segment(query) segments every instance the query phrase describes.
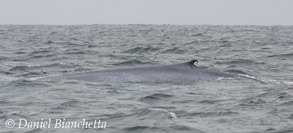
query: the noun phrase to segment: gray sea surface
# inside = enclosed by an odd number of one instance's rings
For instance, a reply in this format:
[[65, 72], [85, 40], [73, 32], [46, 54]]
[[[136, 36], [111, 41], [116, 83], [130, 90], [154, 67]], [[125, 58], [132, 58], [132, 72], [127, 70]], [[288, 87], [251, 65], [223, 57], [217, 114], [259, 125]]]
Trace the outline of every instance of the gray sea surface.
[[[198, 133], [293, 133], [293, 26], [215, 26], [211, 25], [189, 26], [159, 25], [90, 25], [68, 26], [33, 25], [0, 25], [0, 132], [25, 132], [29, 133], [40, 132], [72, 132], [76, 133], [85, 132], [136, 133], [167, 133], [171, 132]], [[196, 82], [191, 84], [169, 83], [96, 83], [80, 81], [41, 81], [37, 78], [64, 74], [97, 70], [182, 63], [194, 59], [199, 60], [198, 66], [221, 71], [249, 76], [250, 79], [224, 79]], [[71, 127], [67, 128], [70, 122], [93, 122], [99, 120], [104, 124], [105, 128], [89, 127], [83, 126], [75, 128]], [[50, 127], [43, 124], [44, 128], [32, 126], [44, 122], [51, 122]], [[59, 128], [54, 127], [60, 119], [65, 125]]]

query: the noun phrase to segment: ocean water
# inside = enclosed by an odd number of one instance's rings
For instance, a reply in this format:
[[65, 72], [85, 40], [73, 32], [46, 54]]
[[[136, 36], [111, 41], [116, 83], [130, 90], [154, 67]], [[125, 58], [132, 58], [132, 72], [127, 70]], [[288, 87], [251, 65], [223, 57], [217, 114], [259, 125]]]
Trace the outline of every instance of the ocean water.
[[[30, 133], [37, 132], [78, 132], [146, 133], [150, 132], [157, 133], [173, 132], [208, 133], [288, 133], [293, 132], [293, 26], [215, 26], [211, 25], [191, 26], [157, 25], [89, 25], [71, 26], [27, 25], [0, 25], [0, 132], [26, 132]], [[142, 66], [161, 65], [186, 62], [193, 59], [200, 60], [196, 65], [225, 72], [234, 73], [248, 76], [254, 80], [230, 79], [196, 82], [191, 84], [157, 83], [95, 83], [79, 81], [41, 81], [36, 78], [70, 73], [118, 68], [124, 68]], [[87, 127], [86, 123], [99, 121], [103, 124], [98, 127]], [[85, 125], [77, 127], [69, 127], [70, 123], [76, 123], [80, 122]], [[60, 127], [55, 125], [61, 121], [65, 124]], [[52, 125], [43, 124], [47, 122]]]

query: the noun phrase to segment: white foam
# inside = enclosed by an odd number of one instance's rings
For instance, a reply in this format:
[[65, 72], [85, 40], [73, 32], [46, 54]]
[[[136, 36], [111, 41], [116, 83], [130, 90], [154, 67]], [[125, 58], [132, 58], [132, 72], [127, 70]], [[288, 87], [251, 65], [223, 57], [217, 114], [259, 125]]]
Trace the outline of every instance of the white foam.
[[293, 81], [278, 80], [265, 78], [262, 78], [249, 75], [241, 74], [237, 74], [240, 76], [255, 80], [263, 82], [269, 84], [274, 84], [278, 85], [282, 84], [289, 85], [293, 85]]

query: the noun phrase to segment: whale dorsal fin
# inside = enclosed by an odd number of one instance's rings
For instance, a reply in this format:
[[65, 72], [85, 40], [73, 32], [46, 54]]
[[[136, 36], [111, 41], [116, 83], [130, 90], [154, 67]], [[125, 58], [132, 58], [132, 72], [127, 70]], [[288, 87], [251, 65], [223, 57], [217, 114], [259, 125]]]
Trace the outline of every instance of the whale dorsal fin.
[[197, 67], [193, 64], [196, 62], [198, 63], [198, 60], [195, 59], [187, 62], [186, 63], [186, 64], [192, 67]]

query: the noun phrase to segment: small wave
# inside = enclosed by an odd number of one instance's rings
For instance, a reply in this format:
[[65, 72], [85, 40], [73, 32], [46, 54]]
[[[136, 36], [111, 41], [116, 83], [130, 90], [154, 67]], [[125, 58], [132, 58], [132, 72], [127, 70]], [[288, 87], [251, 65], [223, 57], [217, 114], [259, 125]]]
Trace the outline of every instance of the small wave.
[[221, 100], [202, 100], [204, 101], [200, 101], [199, 103], [204, 104], [213, 104], [223, 101]]
[[[48, 49], [44, 49], [42, 50], [34, 51], [29, 53], [29, 56], [40, 55], [46, 54], [52, 52], [54, 52]], [[53, 50], [53, 49], [52, 48], [52, 50]]]
[[293, 57], [293, 53], [288, 53], [284, 54], [278, 54], [267, 56], [268, 57]]
[[97, 51], [91, 50], [87, 50], [73, 49], [69, 49], [63, 52], [65, 53], [63, 54], [68, 55], [84, 55], [82, 54], [87, 55], [96, 55], [99, 53]]
[[150, 64], [152, 63], [145, 62], [139, 61], [141, 60], [137, 60], [133, 59], [135, 60], [123, 61], [125, 62], [116, 63], [113, 65], [119, 65], [117, 66], [122, 65], [130, 65], [133, 66], [131, 65], [145, 64]]
[[293, 85], [293, 81], [282, 81], [284, 84], [289, 85]]
[[98, 45], [87, 45], [87, 48], [94, 48], [98, 47]]
[[128, 127], [124, 129], [125, 131], [130, 132], [140, 132], [147, 131], [152, 132], [152, 130], [157, 130], [159, 129], [155, 127], [143, 126], [134, 126], [132, 127]]
[[[139, 132], [136, 130], [140, 129], [143, 130], [147, 130], [152, 127], [153, 124], [156, 124], [152, 122], [161, 121], [161, 122], [165, 121], [170, 122], [170, 120], [172, 121], [176, 121], [177, 117], [176, 113], [162, 109], [152, 108], [147, 108], [149, 107], [138, 110], [132, 114], [128, 115], [127, 118], [133, 122], [134, 119], [139, 121], [134, 121], [135, 122], [131, 124], [131, 126], [124, 128], [127, 130]], [[142, 129], [139, 127], [143, 126], [143, 128]]]
[[185, 43], [185, 45], [196, 44], [200, 42], [197, 40], [196, 40], [189, 42]]
[[261, 98], [255, 99], [249, 99], [251, 98], [243, 100], [246, 102], [239, 104], [241, 106], [253, 106], [262, 105], [266, 103], [267, 103], [267, 101]]
[[59, 104], [59, 106], [64, 107], [73, 107], [79, 104], [80, 102], [77, 100], [69, 100], [71, 101], [67, 101]]
[[[6, 74], [4, 75], [1, 74], [0, 77], [0, 82], [6, 82], [10, 81], [15, 80], [15, 77], [7, 76], [8, 75], [7, 72], [5, 72], [2, 74]], [[2, 73], [2, 71], [0, 71], [0, 73]], [[10, 73], [9, 72], [9, 74], [10, 74]]]
[[28, 65], [16, 66], [8, 70], [9, 71], [13, 71], [11, 72], [16, 71], [25, 71], [38, 70], [42, 68], [53, 68], [51, 67], [58, 68], [74, 68], [74, 66], [72, 65], [70, 65], [62, 63], [52, 63], [54, 64], [45, 65], [29, 66]]
[[252, 61], [254, 60], [246, 59], [236, 59], [232, 61], [222, 62], [216, 62], [216, 64], [257, 64], [257, 62]]
[[238, 112], [228, 111], [220, 111], [218, 112], [194, 112], [185, 114], [185, 116], [190, 116], [195, 117], [193, 116], [200, 117], [208, 117], [223, 116], [227, 116], [236, 115], [240, 114]]
[[27, 71], [32, 67], [26, 66], [16, 66], [12, 68], [7, 71]]
[[182, 104], [191, 103], [191, 104], [195, 103], [195, 100], [191, 99], [193, 100], [184, 100], [174, 101], [171, 103], [177, 103]]
[[157, 94], [153, 94], [152, 96], [165, 98], [172, 97], [174, 96], [172, 95], [160, 93], [155, 93]]
[[182, 50], [176, 47], [174, 48], [168, 49], [164, 51], [163, 52], [163, 53], [167, 53], [178, 54], [183, 54], [187, 51], [186, 50]]
[[288, 101], [290, 102], [285, 102], [280, 105], [282, 106], [293, 106], [293, 101]]
[[55, 42], [51, 40], [50, 40], [46, 42], [44, 43], [46, 44], [54, 44]]
[[22, 91], [22, 90], [18, 88], [24, 88], [25, 85], [25, 88], [40, 87], [45, 87], [49, 85], [43, 82], [40, 82], [32, 80], [20, 79], [16, 79], [18, 80], [14, 80], [7, 83], [1, 86], [1, 88], [9, 88], [9, 91], [11, 91], [11, 88], [15, 88], [20, 91]]
[[246, 75], [248, 74], [240, 70], [227, 70], [229, 71], [225, 71], [230, 73], [241, 74]]
[[49, 40], [43, 43], [48, 44], [59, 44], [66, 45], [70, 45], [75, 46], [73, 45], [78, 45], [78, 43], [76, 43], [69, 41], [57, 41]]
[[293, 128], [291, 127], [286, 128], [288, 129], [284, 128], [279, 130], [278, 131], [274, 131], [276, 129], [273, 129], [273, 130], [274, 132], [272, 133], [292, 133], [293, 132]]
[[29, 77], [27, 78], [35, 77], [39, 77], [43, 75], [44, 74], [45, 74], [47, 73], [42, 71], [40, 72], [29, 72], [22, 74], [21, 74], [18, 76], [25, 77]]
[[134, 47], [136, 48], [132, 48], [125, 51], [122, 53], [144, 53], [151, 52], [159, 50], [159, 48], [151, 47]]
[[153, 108], [149, 110], [152, 111], [148, 113], [153, 113], [157, 111], [159, 112], [163, 112], [167, 114], [166, 115], [169, 117], [167, 118], [173, 119], [177, 119], [177, 117], [176, 113], [165, 110], [167, 109], [157, 108]]
[[233, 46], [229, 43], [226, 43], [219, 46], [220, 47], [231, 47]]
[[141, 98], [137, 101], [148, 103], [157, 102], [155, 101], [162, 100], [160, 98], [152, 96], [146, 96]]
[[66, 42], [62, 42], [59, 44], [72, 45], [78, 45], [78, 43], [75, 43], [67, 41]]
[[4, 56], [0, 56], [0, 61], [10, 59], [8, 57]]
[[28, 52], [24, 51], [19, 51], [14, 53], [15, 54], [20, 54], [18, 55], [22, 54], [26, 54]]
[[164, 98], [169, 98], [174, 96], [172, 95], [170, 95], [161, 93], [158, 93], [148, 96], [143, 97], [138, 100], [138, 101], [145, 102], [149, 103], [152, 102], [160, 100]]
[[203, 36], [203, 34], [201, 33], [197, 33], [192, 35], [193, 37], [198, 36]]

